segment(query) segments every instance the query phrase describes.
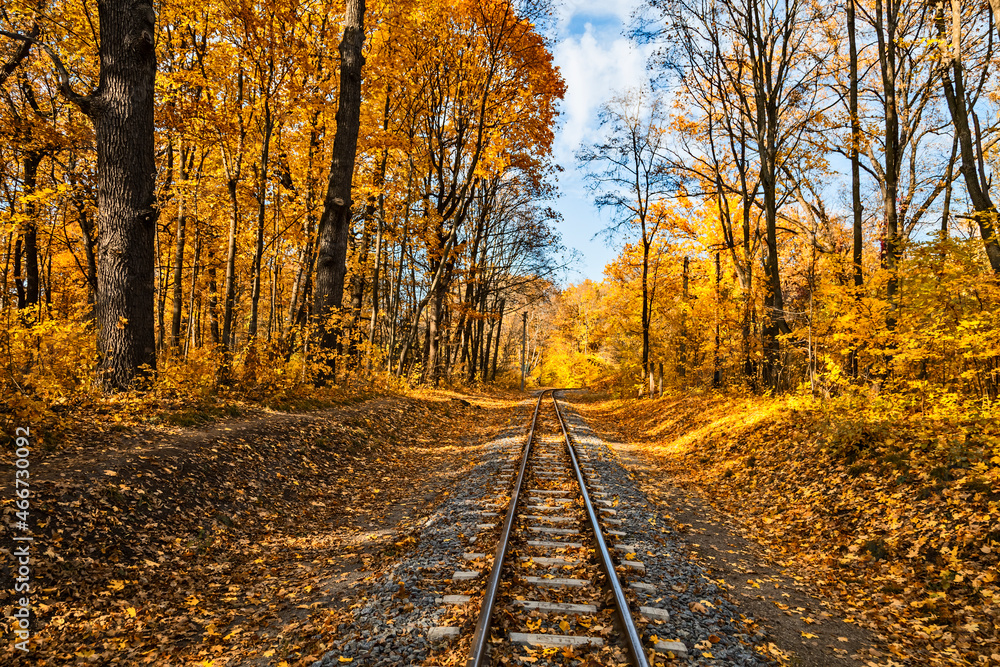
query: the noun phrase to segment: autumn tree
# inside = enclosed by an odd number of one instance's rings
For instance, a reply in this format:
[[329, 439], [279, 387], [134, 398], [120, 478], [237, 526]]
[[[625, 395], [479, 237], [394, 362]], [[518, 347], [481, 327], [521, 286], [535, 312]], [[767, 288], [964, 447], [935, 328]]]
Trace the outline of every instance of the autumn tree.
[[[156, 360], [153, 297], [153, 240], [157, 218], [154, 190], [153, 100], [156, 63], [154, 39], [156, 18], [151, 5], [109, 2], [99, 5], [100, 45], [100, 78], [96, 90], [83, 96], [73, 89], [68, 71], [51, 47], [44, 46], [57, 69], [62, 94], [92, 119], [96, 134], [98, 181], [98, 292], [97, 311], [100, 380], [108, 390], [126, 389], [141, 375], [143, 369], [156, 370]], [[3, 33], [22, 41], [33, 40], [28, 36]]]
[[993, 50], [993, 32], [990, 19], [995, 20], [997, 7], [993, 7], [994, 12], [980, 5], [962, 6], [961, 0], [952, 0], [946, 4], [943, 0], [936, 5], [935, 21], [938, 37], [937, 47], [944, 95], [955, 130], [961, 163], [961, 171], [990, 266], [994, 273], [1000, 273], [1000, 245], [997, 238], [997, 209], [990, 193], [992, 176], [985, 163], [984, 130], [976, 107], [991, 76], [991, 61]]
[[[352, 195], [351, 191], [358, 140], [361, 99], [362, 70], [365, 60], [363, 56], [365, 0], [348, 0], [340, 49], [341, 54], [339, 97], [328, 187], [319, 224], [319, 237], [316, 270], [316, 289], [313, 308], [314, 317], [326, 320], [342, 306], [346, 271], [347, 244], [351, 220]], [[322, 321], [321, 346], [327, 350], [333, 349], [338, 331], [329, 321]]]
[[[151, 264], [153, 351], [162, 388], [193, 383], [204, 396], [220, 390], [259, 396], [388, 369], [434, 383], [436, 378], [481, 380], [504, 375], [513, 315], [528, 305], [522, 296], [553, 277], [560, 264], [556, 214], [546, 204], [554, 195], [551, 152], [557, 101], [565, 89], [539, 27], [545, 8], [530, 2], [368, 3], [357, 22], [357, 50], [324, 4], [314, 2], [242, 0], [230, 3], [206, 2], [197, 8], [165, 6], [154, 28], [158, 79], [153, 109]], [[79, 1], [56, 4], [44, 16], [21, 2], [5, 22], [36, 41], [4, 39], [0, 56], [5, 104], [0, 107], [0, 219], [9, 341], [38, 350], [47, 331], [46, 349], [96, 357], [85, 329], [102, 273], [98, 213], [99, 175], [93, 158], [94, 132], [74, 100], [61, 95], [45, 45], [67, 68], [67, 79], [78, 89], [99, 78], [99, 62], [89, 57], [106, 44]], [[357, 364], [338, 365], [338, 376], [319, 377], [330, 350], [318, 351], [309, 316], [323, 308], [331, 225], [320, 224], [338, 206], [324, 207], [333, 162], [342, 166], [353, 160], [350, 180], [335, 176], [337, 197], [352, 204], [341, 209], [341, 306], [324, 316]], [[49, 376], [52, 385], [24, 380], [56, 369], [6, 364], [19, 386], [66, 391], [95, 367], [86, 361]], [[339, 42], [366, 58], [356, 95], [334, 49]], [[14, 298], [20, 288], [24, 303], [36, 293], [43, 326], [28, 336]], [[357, 125], [354, 149], [338, 140], [338, 118]], [[123, 316], [115, 330], [126, 336], [141, 318]], [[355, 122], [345, 116], [352, 94], [358, 103]]]
[[601, 128], [605, 135], [603, 141], [582, 148], [576, 158], [588, 168], [587, 177], [598, 208], [612, 209], [614, 217], [609, 233], [638, 229], [642, 253], [641, 347], [643, 376], [650, 372], [650, 356], [651, 292], [649, 287], [650, 249], [660, 228], [661, 218], [650, 213], [655, 201], [671, 196], [676, 189], [676, 179], [667, 164], [667, 116], [662, 102], [646, 89], [639, 89], [618, 96], [603, 106], [600, 113]]

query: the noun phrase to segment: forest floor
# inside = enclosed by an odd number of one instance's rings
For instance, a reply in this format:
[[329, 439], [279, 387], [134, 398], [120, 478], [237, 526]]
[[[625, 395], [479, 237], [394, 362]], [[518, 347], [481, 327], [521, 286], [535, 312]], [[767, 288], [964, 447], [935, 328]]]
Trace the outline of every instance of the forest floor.
[[[113, 410], [98, 420], [76, 419], [59, 446], [31, 450], [32, 600], [35, 612], [30, 656], [22, 656], [10, 640], [0, 651], [1, 664], [68, 665], [307, 665], [320, 657], [353, 605], [363, 604], [364, 581], [373, 579], [414, 541], [409, 536], [497, 431], [522, 415], [515, 409], [520, 397], [493, 392], [489, 395], [426, 391], [403, 395], [344, 397], [344, 404], [302, 414], [264, 410], [160, 411], [161, 425], [130, 423]], [[15, 523], [13, 469], [8, 454], [0, 469], [4, 525]], [[4, 603], [4, 637], [11, 638], [12, 595]], [[13, 590], [12, 569], [0, 569], [0, 590]], [[10, 562], [11, 541], [4, 540], [5, 561]], [[168, 424], [209, 421], [193, 428]]]
[[[422, 391], [405, 394], [345, 394], [341, 404], [299, 413], [259, 408], [196, 410], [164, 405], [151, 417], [145, 408], [77, 417], [55, 445], [31, 450], [34, 620], [29, 665], [310, 665], [338, 635], [338, 629], [365, 600], [366, 582], [376, 581], [414, 542], [412, 535], [498, 431], [525, 418], [521, 394]], [[691, 544], [691, 554], [725, 581], [735, 600], [768, 634], [772, 656], [787, 665], [1000, 665], [1000, 593], [996, 586], [1000, 525], [999, 459], [967, 440], [960, 448], [928, 446], [927, 437], [949, 432], [950, 424], [909, 425], [867, 436], [849, 455], [831, 446], [847, 428], [820, 409], [783, 400], [699, 395], [643, 401], [613, 401], [592, 395], [576, 402], [583, 416], [619, 453], [651, 499], [663, 504]], [[13, 490], [14, 469], [7, 454], [0, 466], [0, 489]], [[0, 497], [5, 526], [15, 523], [13, 492]], [[0, 664], [19, 664], [11, 641], [0, 652]], [[13, 589], [10, 567], [0, 568], [0, 589]], [[9, 624], [14, 599], [8, 594], [2, 611]]]
[[[1000, 462], [983, 443], [960, 439], [955, 426], [917, 416], [886, 431], [853, 428], [862, 415], [843, 412], [834, 416], [816, 406], [786, 400], [698, 395], [641, 401], [614, 401], [592, 395], [576, 402], [583, 416], [619, 453], [651, 497], [670, 509], [678, 528], [691, 536], [692, 552], [728, 584], [738, 603], [770, 633], [773, 655], [788, 665], [1000, 665], [1000, 593], [996, 586], [1000, 526]], [[850, 448], [841, 447], [845, 432], [853, 433]]]

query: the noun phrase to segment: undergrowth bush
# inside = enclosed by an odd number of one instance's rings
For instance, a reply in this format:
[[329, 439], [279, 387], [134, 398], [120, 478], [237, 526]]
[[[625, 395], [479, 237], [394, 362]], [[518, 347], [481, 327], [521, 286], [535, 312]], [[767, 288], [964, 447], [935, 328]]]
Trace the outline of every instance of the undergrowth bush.
[[[82, 421], [110, 422], [110, 430], [124, 428], [127, 424], [156, 423], [191, 426], [242, 414], [244, 403], [279, 409], [314, 409], [350, 400], [350, 396], [404, 390], [420, 376], [397, 378], [380, 367], [369, 370], [367, 364], [352, 363], [345, 355], [329, 354], [329, 359], [303, 355], [300, 350], [289, 354], [281, 341], [259, 341], [252, 347], [246, 346], [228, 355], [219, 346], [192, 347], [184, 353], [169, 348], [160, 352], [155, 377], [148, 387], [107, 396], [95, 382], [97, 353], [93, 326], [77, 315], [64, 320], [48, 315], [38, 323], [35, 310], [9, 310], [3, 314], [8, 324], [0, 333], [0, 349], [2, 356], [0, 382], [0, 431], [11, 435], [17, 426], [29, 426], [37, 444], [58, 447], [61, 435]], [[322, 387], [316, 387], [315, 378], [334, 363], [339, 372]], [[12, 438], [2, 446], [9, 449]]]

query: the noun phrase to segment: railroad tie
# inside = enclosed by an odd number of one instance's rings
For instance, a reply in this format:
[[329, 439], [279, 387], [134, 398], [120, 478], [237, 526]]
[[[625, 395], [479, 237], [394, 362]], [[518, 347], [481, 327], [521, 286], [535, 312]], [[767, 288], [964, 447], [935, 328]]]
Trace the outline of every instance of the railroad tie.
[[559, 588], [563, 587], [574, 588], [579, 588], [584, 587], [590, 584], [590, 580], [586, 579], [560, 578], [554, 577], [550, 578], [530, 576], [523, 577], [525, 582], [541, 587], [548, 587]]
[[[578, 417], [564, 418], [553, 390], [540, 391], [519, 465], [505, 465], [502, 473], [509, 498], [505, 516], [479, 509], [478, 517], [497, 517], [501, 530], [495, 558], [470, 547], [462, 558], [479, 568], [481, 559], [491, 558], [491, 569], [485, 582], [479, 616], [471, 642], [467, 667], [481, 667], [516, 655], [514, 645], [561, 649], [600, 646], [612, 641], [626, 648], [635, 667], [649, 667], [646, 649], [623, 590], [625, 572], [645, 574], [645, 564], [635, 559], [640, 546], [624, 544], [627, 533], [607, 528], [623, 524], [607, 486], [603, 484], [597, 462], [606, 460], [605, 453]], [[576, 634], [555, 634], [550, 631], [571, 628], [561, 618], [570, 615], [591, 615], [608, 626], [608, 613], [616, 615], [614, 639]], [[507, 588], [513, 582], [541, 589], [561, 589], [559, 602], [527, 599], [517, 595], [518, 587]], [[504, 642], [491, 641], [496, 635], [490, 632], [493, 614], [498, 606], [513, 620]], [[641, 613], [648, 622], [661, 622], [670, 615], [655, 607], [643, 607]], [[480, 572], [458, 570], [452, 579], [457, 582], [477, 579]], [[638, 593], [653, 594], [657, 587], [636, 581], [630, 584]], [[467, 604], [471, 595], [438, 598], [446, 604]], [[540, 416], [544, 398], [551, 392], [552, 404], [545, 416]], [[605, 598], [609, 594], [603, 613], [593, 601]], [[574, 443], [573, 429], [586, 434]], [[602, 577], [598, 572], [616, 573], [620, 576]], [[493, 524], [479, 524], [478, 528], [498, 528]], [[493, 533], [483, 533], [477, 537], [493, 539]], [[680, 655], [680, 647], [672, 646], [674, 655]], [[619, 558], [612, 558], [611, 549], [617, 549]], [[545, 614], [554, 614], [540, 627]], [[511, 560], [521, 567], [511, 569]], [[549, 596], [539, 589], [538, 597]]]

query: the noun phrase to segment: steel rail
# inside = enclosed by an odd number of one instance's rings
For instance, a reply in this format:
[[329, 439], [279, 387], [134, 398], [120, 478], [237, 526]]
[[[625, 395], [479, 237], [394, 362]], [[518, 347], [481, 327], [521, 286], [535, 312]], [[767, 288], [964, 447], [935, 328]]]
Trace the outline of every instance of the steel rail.
[[543, 390], [539, 396], [533, 416], [527, 442], [524, 451], [519, 472], [514, 485], [509, 506], [495, 554], [490, 576], [484, 595], [479, 616], [473, 637], [467, 667], [482, 667], [487, 656], [487, 651], [492, 613], [499, 589], [503, 564], [507, 551], [514, 522], [520, 492], [531, 451], [539, 411], [545, 394], [552, 390]]
[[649, 663], [643, 647], [642, 641], [633, 621], [624, 592], [617, 575], [595, 511], [588, 492], [580, 466], [555, 394], [556, 390], [552, 390], [552, 398], [558, 420], [562, 429], [566, 445], [581, 491], [588, 519], [596, 542], [601, 564], [613, 594], [620, 623], [624, 631], [626, 643], [632, 656], [633, 664], [637, 667], [649, 667]]

